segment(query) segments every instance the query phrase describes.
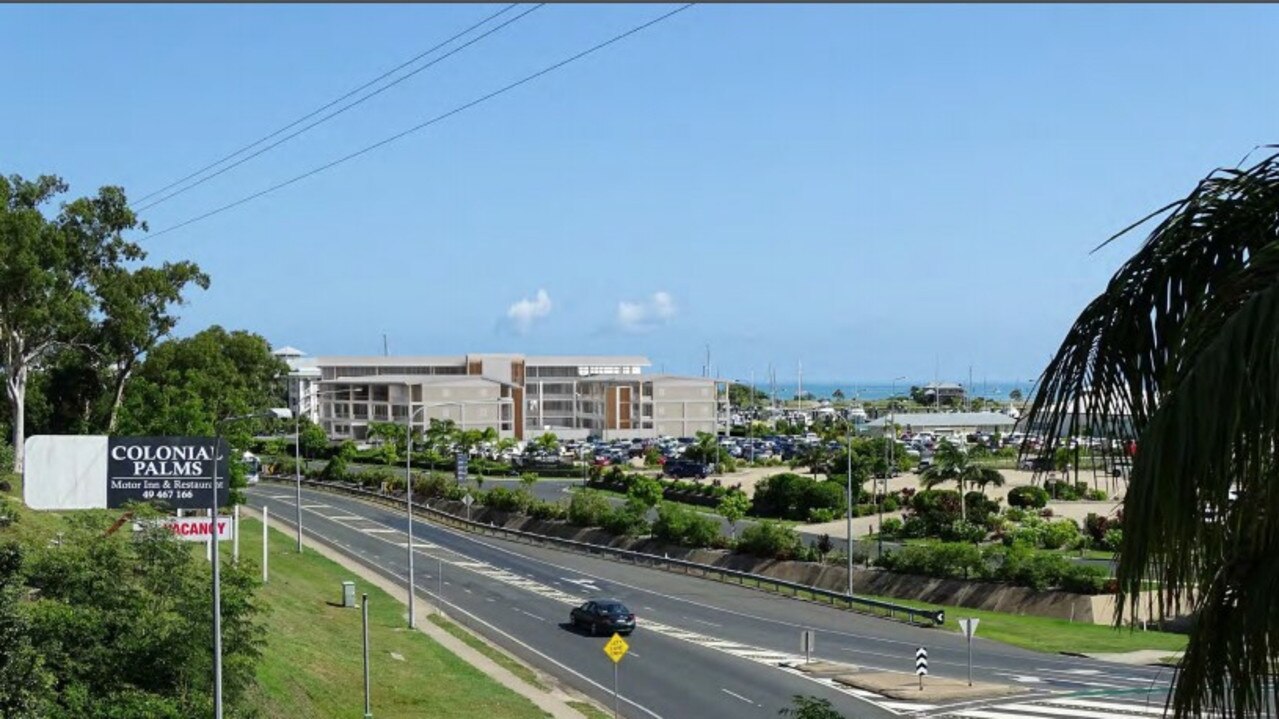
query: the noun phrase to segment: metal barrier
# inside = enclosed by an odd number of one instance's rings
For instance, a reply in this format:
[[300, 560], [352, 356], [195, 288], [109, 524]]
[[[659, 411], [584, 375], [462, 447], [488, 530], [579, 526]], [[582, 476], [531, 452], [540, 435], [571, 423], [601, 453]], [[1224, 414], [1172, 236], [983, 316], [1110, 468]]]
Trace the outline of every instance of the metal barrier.
[[[605, 555], [672, 572], [678, 570], [690, 575], [696, 570], [703, 577], [755, 588], [795, 597], [827, 602], [833, 606], [843, 605], [847, 609], [864, 611], [925, 626], [938, 626], [944, 624], [945, 614], [943, 610], [917, 608], [885, 601], [850, 595], [817, 587], [752, 573], [597, 544], [523, 531], [464, 518], [415, 501], [414, 509], [432, 517], [439, 523], [471, 532], [524, 542], [534, 545], [564, 548], [593, 555]], [[398, 508], [403, 506], [404, 498], [341, 483], [302, 479], [303, 485], [317, 489], [348, 495]], [[261, 480], [294, 485], [295, 479], [263, 476]]]

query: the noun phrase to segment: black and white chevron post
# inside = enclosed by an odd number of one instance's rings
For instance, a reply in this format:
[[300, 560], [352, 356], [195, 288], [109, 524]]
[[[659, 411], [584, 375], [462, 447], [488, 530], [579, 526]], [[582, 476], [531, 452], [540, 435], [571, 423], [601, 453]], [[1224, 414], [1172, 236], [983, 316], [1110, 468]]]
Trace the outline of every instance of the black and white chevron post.
[[923, 677], [928, 674], [927, 650], [923, 647], [919, 647], [916, 652], [916, 672], [919, 677], [919, 682], [920, 690], [923, 691]]

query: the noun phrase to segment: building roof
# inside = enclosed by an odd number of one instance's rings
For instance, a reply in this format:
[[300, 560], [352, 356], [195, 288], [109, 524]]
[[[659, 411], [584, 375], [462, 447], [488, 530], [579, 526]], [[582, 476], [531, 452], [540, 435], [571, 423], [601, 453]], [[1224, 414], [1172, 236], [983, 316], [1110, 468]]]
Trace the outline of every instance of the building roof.
[[395, 374], [391, 375], [381, 375], [340, 377], [330, 380], [323, 380], [320, 384], [327, 385], [343, 384], [396, 385], [410, 384], [415, 385], [435, 385], [458, 386], [489, 384], [495, 384], [499, 385], [508, 384], [499, 380], [478, 375], [434, 375]]
[[698, 376], [688, 376], [660, 373], [654, 374], [600, 374], [581, 376], [574, 378], [564, 378], [571, 381], [587, 382], [620, 383], [646, 381], [679, 381], [699, 383], [709, 383], [713, 382], [726, 383], [730, 380], [709, 378]]
[[[893, 423], [901, 427], [909, 425], [913, 428], [944, 427], [977, 427], [984, 426], [1011, 427], [1017, 422], [1013, 418], [998, 412], [940, 412], [936, 413], [893, 413]], [[888, 420], [887, 415], [867, 423], [868, 428], [883, 428]]]
[[545, 356], [529, 356], [525, 358], [526, 366], [637, 366], [647, 367], [652, 365], [648, 358], [641, 356], [607, 355], [547, 355]]
[[466, 360], [466, 355], [422, 356], [393, 356], [371, 355], [359, 355], [355, 356], [322, 356], [315, 358], [319, 366], [389, 366], [393, 367], [402, 366], [438, 366], [461, 367], [465, 366]]
[[298, 349], [291, 346], [285, 346], [273, 351], [272, 354], [279, 357], [303, 357], [306, 353]]

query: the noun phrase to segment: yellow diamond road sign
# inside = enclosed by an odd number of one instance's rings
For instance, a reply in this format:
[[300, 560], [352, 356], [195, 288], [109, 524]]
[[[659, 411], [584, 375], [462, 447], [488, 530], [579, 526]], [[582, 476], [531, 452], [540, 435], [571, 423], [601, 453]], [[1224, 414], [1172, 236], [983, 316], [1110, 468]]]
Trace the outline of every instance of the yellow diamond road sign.
[[629, 645], [624, 641], [620, 635], [615, 633], [609, 641], [604, 645], [604, 652], [616, 663], [620, 661], [629, 649]]

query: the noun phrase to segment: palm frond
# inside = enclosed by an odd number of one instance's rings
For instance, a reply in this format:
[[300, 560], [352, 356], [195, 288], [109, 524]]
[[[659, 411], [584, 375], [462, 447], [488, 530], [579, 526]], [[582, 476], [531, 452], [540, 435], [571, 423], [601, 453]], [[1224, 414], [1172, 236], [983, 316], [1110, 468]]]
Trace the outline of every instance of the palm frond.
[[[1160, 585], [1160, 611], [1195, 610], [1199, 620], [1179, 672], [1173, 703], [1177, 716], [1197, 716], [1209, 710], [1231, 717], [1268, 713], [1266, 680], [1279, 664], [1279, 612], [1274, 611], [1279, 569], [1269, 558], [1279, 553], [1279, 474], [1275, 464], [1279, 419], [1279, 155], [1273, 155], [1245, 170], [1220, 170], [1208, 176], [1184, 199], [1167, 206], [1171, 211], [1078, 318], [1039, 381], [1027, 423], [1047, 437], [1040, 453], [1049, 456], [1073, 434], [1135, 436], [1139, 443], [1125, 502], [1125, 529], [1119, 564], [1121, 621], [1136, 613], [1141, 590], [1148, 580]], [[1231, 487], [1237, 488], [1243, 501], [1229, 503]]]

